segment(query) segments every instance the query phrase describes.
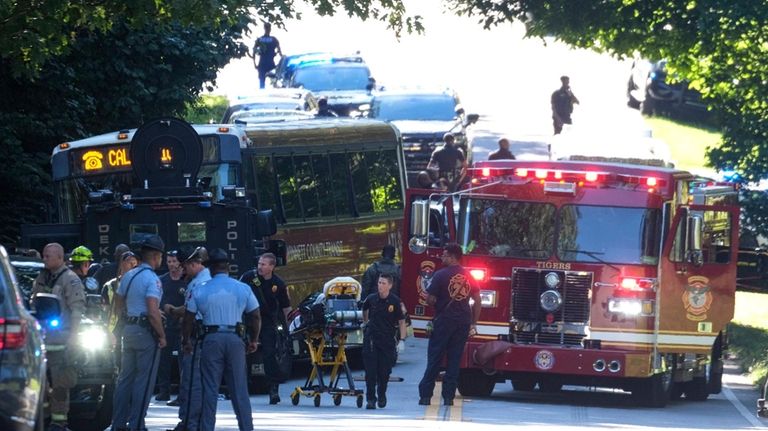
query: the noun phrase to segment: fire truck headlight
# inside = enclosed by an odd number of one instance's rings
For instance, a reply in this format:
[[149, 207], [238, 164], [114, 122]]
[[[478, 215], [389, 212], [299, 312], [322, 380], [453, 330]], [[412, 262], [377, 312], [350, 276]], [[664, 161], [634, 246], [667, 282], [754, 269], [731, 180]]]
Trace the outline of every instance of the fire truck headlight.
[[557, 273], [553, 272], [549, 272], [551, 273], [546, 274], [545, 279], [544, 278], [545, 283], [550, 289], [554, 289], [555, 288], [560, 284], [560, 279]]
[[554, 290], [547, 290], [540, 295], [540, 304], [542, 309], [548, 312], [553, 312], [557, 310], [561, 307], [563, 300], [562, 295], [558, 291]]
[[616, 298], [611, 298], [608, 303], [608, 307], [610, 312], [623, 314], [629, 316], [636, 316], [642, 314], [643, 310], [643, 305], [642, 301], [638, 299]]
[[480, 290], [481, 306], [484, 308], [492, 308], [496, 306], [497, 302], [497, 295], [496, 291], [492, 290]]

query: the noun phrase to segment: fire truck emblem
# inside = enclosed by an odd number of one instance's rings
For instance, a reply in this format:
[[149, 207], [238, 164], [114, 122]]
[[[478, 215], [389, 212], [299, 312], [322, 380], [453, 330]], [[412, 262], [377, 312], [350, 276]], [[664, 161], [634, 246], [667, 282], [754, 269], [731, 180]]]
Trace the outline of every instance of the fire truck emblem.
[[418, 303], [421, 305], [427, 306], [427, 290], [431, 282], [432, 278], [435, 268], [435, 263], [431, 261], [423, 261], [420, 266], [419, 273], [416, 282], [419, 295]]
[[388, 312], [391, 313], [394, 311], [394, 306], [390, 304], [387, 309]]
[[687, 313], [686, 318], [693, 321], [701, 321], [706, 320], [708, 311], [712, 305], [713, 298], [709, 284], [709, 279], [702, 276], [692, 276], [688, 278], [688, 285], [682, 296], [683, 303]]
[[536, 353], [534, 360], [534, 363], [537, 368], [541, 370], [548, 370], [552, 369], [555, 363], [555, 359], [554, 355], [551, 351], [545, 350], [541, 350]]

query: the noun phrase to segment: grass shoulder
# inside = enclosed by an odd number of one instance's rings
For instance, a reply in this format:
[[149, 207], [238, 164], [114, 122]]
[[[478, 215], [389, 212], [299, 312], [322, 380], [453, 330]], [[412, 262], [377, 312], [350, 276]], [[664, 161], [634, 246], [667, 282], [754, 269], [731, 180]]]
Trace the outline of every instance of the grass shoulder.
[[734, 320], [729, 327], [729, 337], [730, 350], [738, 359], [744, 372], [748, 372], [752, 380], [758, 385], [762, 385], [768, 374], [768, 321], [766, 311], [768, 307], [768, 294], [751, 292], [737, 292]]

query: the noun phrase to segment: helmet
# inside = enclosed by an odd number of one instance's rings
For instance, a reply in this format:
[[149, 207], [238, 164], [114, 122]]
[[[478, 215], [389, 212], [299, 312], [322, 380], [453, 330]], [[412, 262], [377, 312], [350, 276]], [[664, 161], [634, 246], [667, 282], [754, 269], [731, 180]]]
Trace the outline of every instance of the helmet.
[[93, 261], [93, 255], [91, 251], [87, 247], [83, 246], [79, 246], [72, 250], [70, 257], [70, 261], [74, 263], [79, 263], [84, 262]]
[[196, 260], [202, 263], [207, 261], [209, 256], [206, 248], [202, 246], [198, 247], [190, 246], [182, 246], [178, 254], [179, 259], [181, 263], [191, 262]]

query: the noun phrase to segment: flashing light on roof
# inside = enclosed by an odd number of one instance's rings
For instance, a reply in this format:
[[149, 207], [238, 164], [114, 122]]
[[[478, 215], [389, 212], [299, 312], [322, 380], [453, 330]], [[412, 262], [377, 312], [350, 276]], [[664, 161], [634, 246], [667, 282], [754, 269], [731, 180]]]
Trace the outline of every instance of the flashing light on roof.
[[548, 171], [544, 169], [536, 169], [535, 172], [535, 177], [540, 179], [544, 179], [547, 178], [548, 174]]
[[70, 146], [71, 145], [67, 142], [66, 142], [59, 144], [59, 149], [64, 150], [69, 148]]
[[554, 178], [557, 179], [562, 179], [563, 177], [562, 171], [556, 171], [558, 170], [554, 171]]
[[469, 269], [469, 272], [472, 278], [476, 281], [480, 282], [485, 281], [487, 274], [487, 273], [486, 269], [479, 268], [475, 268], [473, 269]]
[[519, 176], [520, 177], [527, 177], [528, 175], [528, 170], [523, 168], [517, 168], [515, 171], [515, 175]]
[[490, 168], [482, 168], [482, 172], [481, 172], [483, 177], [489, 177], [490, 175]]
[[585, 180], [590, 182], [594, 182], [598, 180], [598, 173], [596, 172], [586, 172], [585, 175]]
[[218, 130], [218, 132], [223, 133], [228, 133], [230, 131], [229, 127], [219, 127]]
[[122, 132], [120, 133], [118, 133], [117, 139], [120, 140], [124, 140], [128, 139], [128, 133]]
[[646, 178], [646, 185], [650, 187], [655, 187], [657, 184], [657, 179], [654, 177], [650, 177]]

